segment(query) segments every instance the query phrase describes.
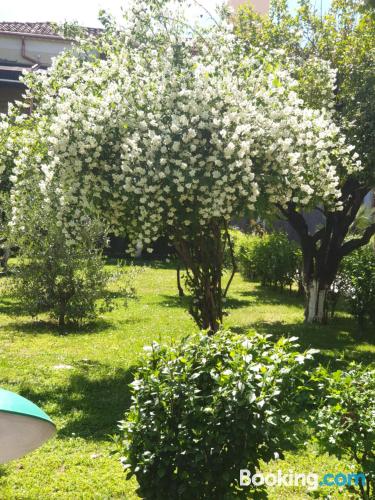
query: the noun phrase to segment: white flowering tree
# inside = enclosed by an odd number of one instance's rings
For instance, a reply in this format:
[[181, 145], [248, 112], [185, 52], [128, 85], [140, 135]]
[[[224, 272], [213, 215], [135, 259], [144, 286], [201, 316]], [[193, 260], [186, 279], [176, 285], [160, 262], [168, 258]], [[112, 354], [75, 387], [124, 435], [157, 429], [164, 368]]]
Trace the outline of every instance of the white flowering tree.
[[87, 211], [106, 218], [113, 230], [130, 236], [134, 250], [139, 243], [151, 250], [151, 244], [163, 234], [169, 237], [186, 269], [187, 284], [192, 294], [190, 312], [199, 326], [214, 333], [219, 328], [223, 315], [223, 299], [230, 283], [222, 284], [224, 245], [231, 246], [227, 229], [232, 218], [272, 199], [285, 206], [291, 194], [307, 206], [323, 196], [333, 206], [337, 206], [338, 184], [335, 168], [337, 157], [349, 168], [355, 168], [350, 151], [327, 109], [308, 109], [294, 91], [296, 84], [287, 71], [277, 67], [277, 54], [258, 53], [248, 56], [232, 34], [232, 28], [223, 20], [207, 28], [190, 27], [178, 5], [155, 0], [135, 3], [128, 8], [121, 30], [107, 19], [104, 36], [79, 43], [72, 52], [57, 58], [48, 73], [29, 75], [27, 81], [32, 96], [36, 123], [33, 143], [28, 134], [14, 171], [13, 224], [22, 227], [27, 222], [28, 204], [33, 201], [28, 192], [37, 190], [46, 204], [53, 202], [61, 224], [73, 243], [80, 238], [78, 227], [84, 223]]
[[[12, 167], [13, 167], [13, 157], [10, 161], [6, 161], [6, 156], [3, 157], [4, 163], [0, 171], [0, 253], [1, 251], [0, 264], [5, 272], [7, 269], [7, 262], [9, 257], [10, 251], [8, 240], [8, 234], [7, 227], [9, 212], [9, 196], [10, 186], [9, 179]], [[4, 151], [8, 140], [8, 129], [9, 125], [4, 119], [0, 126], [0, 150]]]
[[0, 245], [1, 257], [0, 262], [4, 270], [7, 271], [7, 265], [11, 252], [11, 246], [9, 226], [9, 222], [11, 215], [11, 207], [10, 198], [13, 182], [17, 177], [14, 175], [17, 170], [16, 162], [23, 157], [22, 150], [28, 142], [34, 147], [34, 135], [32, 131], [34, 126], [34, 119], [29, 117], [24, 111], [28, 106], [27, 102], [18, 104], [17, 106], [9, 105], [9, 110], [7, 115], [1, 115], [0, 122]]

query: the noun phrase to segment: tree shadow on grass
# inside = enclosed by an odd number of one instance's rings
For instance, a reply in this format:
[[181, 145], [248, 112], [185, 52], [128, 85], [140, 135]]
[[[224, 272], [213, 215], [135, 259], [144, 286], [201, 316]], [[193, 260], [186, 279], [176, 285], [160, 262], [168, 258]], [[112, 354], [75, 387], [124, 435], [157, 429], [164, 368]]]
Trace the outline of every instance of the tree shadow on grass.
[[116, 433], [118, 421], [123, 419], [125, 413], [130, 405], [130, 395], [129, 384], [133, 379], [133, 368], [126, 369], [116, 368], [93, 361], [86, 360], [75, 363], [75, 369], [72, 373], [67, 386], [58, 388], [52, 385], [38, 388], [24, 384], [19, 393], [42, 407], [52, 404], [55, 409], [50, 415], [52, 420], [57, 417], [64, 420], [66, 425], [58, 426], [58, 436], [64, 438], [68, 438], [73, 434], [84, 439], [99, 440], [107, 439], [109, 435]]
[[[291, 290], [287, 289], [282, 290], [276, 288], [266, 287], [256, 283], [254, 290], [248, 290], [237, 292], [240, 296], [249, 298], [249, 303], [269, 305], [292, 306], [305, 308], [305, 296], [294, 289]], [[339, 299], [334, 312], [347, 312], [347, 309], [343, 300]]]
[[[165, 307], [180, 308], [188, 308], [191, 300], [191, 295], [185, 295], [184, 297], [180, 297], [176, 294], [177, 295], [170, 295], [164, 294], [159, 296], [161, 299], [159, 303], [160, 305]], [[247, 300], [238, 299], [234, 297], [229, 296], [223, 300], [223, 309], [232, 309], [244, 307], [251, 305], [251, 301]]]
[[[320, 352], [314, 356], [317, 362], [330, 366], [334, 369], [341, 368], [351, 361], [361, 362], [365, 364], [375, 363], [375, 343], [375, 335], [370, 330], [364, 335], [359, 336], [358, 332], [358, 328], [354, 320], [348, 317], [334, 317], [327, 325], [307, 324], [300, 322], [297, 323], [269, 322], [260, 321], [242, 326], [235, 326], [230, 329], [238, 333], [246, 333], [252, 329], [260, 333], [271, 335], [272, 340], [276, 341], [281, 337], [290, 337], [294, 336], [298, 338], [298, 342], [302, 349], [314, 348], [319, 350]], [[357, 349], [360, 345], [361, 349]]]
[[[268, 288], [257, 285], [255, 289], [236, 292], [232, 294], [230, 288], [228, 295], [223, 301], [224, 309], [233, 309], [251, 306], [252, 304], [259, 303], [267, 305], [284, 305], [301, 306], [303, 303], [303, 297], [293, 290], [291, 291], [287, 290], [281, 291], [277, 289]], [[161, 299], [160, 305], [168, 307], [189, 307], [190, 295], [186, 295], [183, 297], [179, 297], [176, 289], [176, 295], [161, 295], [162, 301]]]
[[125, 265], [137, 267], [141, 267], [155, 269], [177, 270], [177, 264], [172, 260], [169, 262], [161, 260], [143, 259], [145, 258], [137, 259], [125, 259], [121, 258], [107, 257], [106, 260], [107, 265], [112, 265], [114, 266], [119, 264], [121, 265]]
[[191, 299], [190, 295], [186, 295], [180, 298], [177, 294], [175, 295], [162, 294], [158, 296], [158, 304], [164, 307], [177, 308], [182, 308], [186, 309], [189, 308], [190, 303]]
[[63, 328], [59, 327], [57, 323], [53, 321], [35, 320], [22, 320], [10, 322], [3, 326], [0, 325], [0, 330], [4, 332], [23, 333], [31, 335], [50, 334], [58, 336], [65, 335], [73, 335], [96, 334], [113, 328], [113, 323], [102, 318], [97, 318], [97, 319], [81, 326], [74, 324], [68, 324]]
[[251, 306], [251, 300], [245, 299], [240, 299], [235, 297], [231, 295], [229, 290], [229, 293], [227, 297], [223, 300], [223, 304], [224, 310], [227, 309], [235, 309], [244, 307]]
[[293, 290], [283, 290], [266, 287], [262, 287], [261, 285], [256, 285], [255, 289], [251, 290], [240, 291], [239, 295], [243, 297], [248, 297], [250, 303], [259, 303], [267, 305], [283, 305], [302, 306], [304, 302], [304, 298], [297, 291]]
[[25, 309], [22, 305], [22, 304], [16, 301], [10, 297], [8, 296], [2, 296], [0, 299], [0, 314], [2, 314], [10, 316], [20, 316], [25, 315]]

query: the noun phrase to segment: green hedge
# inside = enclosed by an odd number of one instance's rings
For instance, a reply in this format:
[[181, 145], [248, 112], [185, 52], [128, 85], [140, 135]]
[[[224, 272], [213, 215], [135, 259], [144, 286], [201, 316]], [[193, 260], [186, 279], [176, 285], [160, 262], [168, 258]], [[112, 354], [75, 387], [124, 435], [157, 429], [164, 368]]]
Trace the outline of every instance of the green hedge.
[[277, 232], [261, 236], [253, 235], [248, 235], [237, 230], [231, 230], [230, 234], [234, 244], [234, 248], [235, 258], [240, 272], [245, 279], [260, 281], [263, 286], [272, 286], [283, 287], [290, 286], [299, 279], [299, 272], [301, 265], [301, 251], [297, 243], [290, 240], [285, 233]]
[[369, 321], [375, 326], [375, 252], [372, 245], [368, 245], [355, 251], [351, 254], [344, 258], [341, 265], [338, 278], [336, 283], [339, 293], [344, 296], [346, 302], [352, 315], [357, 319], [358, 323], [362, 326]]

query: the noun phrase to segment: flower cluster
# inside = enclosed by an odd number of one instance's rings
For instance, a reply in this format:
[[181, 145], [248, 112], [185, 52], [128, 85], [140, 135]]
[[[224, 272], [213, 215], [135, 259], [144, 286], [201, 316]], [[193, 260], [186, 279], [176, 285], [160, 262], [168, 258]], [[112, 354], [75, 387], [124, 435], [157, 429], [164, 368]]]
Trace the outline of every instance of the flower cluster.
[[24, 194], [35, 189], [47, 204], [52, 202], [59, 214], [59, 219], [72, 239], [81, 237], [74, 229], [83, 223], [88, 211], [105, 218], [115, 232], [128, 232], [134, 246], [140, 243], [147, 247], [163, 233], [186, 238], [215, 222], [228, 223], [233, 216], [254, 208], [259, 200], [285, 205], [290, 201], [305, 208], [321, 200], [339, 208], [340, 186], [337, 164], [349, 169], [361, 168], [333, 120], [331, 107], [310, 110], [297, 95], [295, 82], [288, 71], [277, 66], [277, 54], [245, 54], [226, 19], [205, 28], [189, 27], [182, 10], [167, 2], [137, 1], [129, 7], [121, 31], [109, 23], [100, 39], [80, 42], [72, 51], [57, 58], [48, 72], [30, 75], [25, 79], [35, 100], [35, 127], [25, 135], [25, 144], [17, 156], [14, 177], [14, 225], [20, 224], [32, 197]]

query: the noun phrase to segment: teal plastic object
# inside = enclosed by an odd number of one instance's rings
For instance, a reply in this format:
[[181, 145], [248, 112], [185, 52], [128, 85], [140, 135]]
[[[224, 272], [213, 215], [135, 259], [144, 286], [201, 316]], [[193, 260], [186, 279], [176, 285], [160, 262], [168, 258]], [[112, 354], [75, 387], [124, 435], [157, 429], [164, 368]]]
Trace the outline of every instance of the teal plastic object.
[[21, 457], [38, 447], [56, 432], [56, 428], [49, 416], [35, 404], [23, 397], [10, 391], [0, 389], [0, 465], [14, 459]]
[[8, 412], [12, 413], [41, 419], [53, 423], [49, 416], [42, 410], [36, 405], [27, 399], [17, 394], [7, 390], [0, 389], [0, 412]]

